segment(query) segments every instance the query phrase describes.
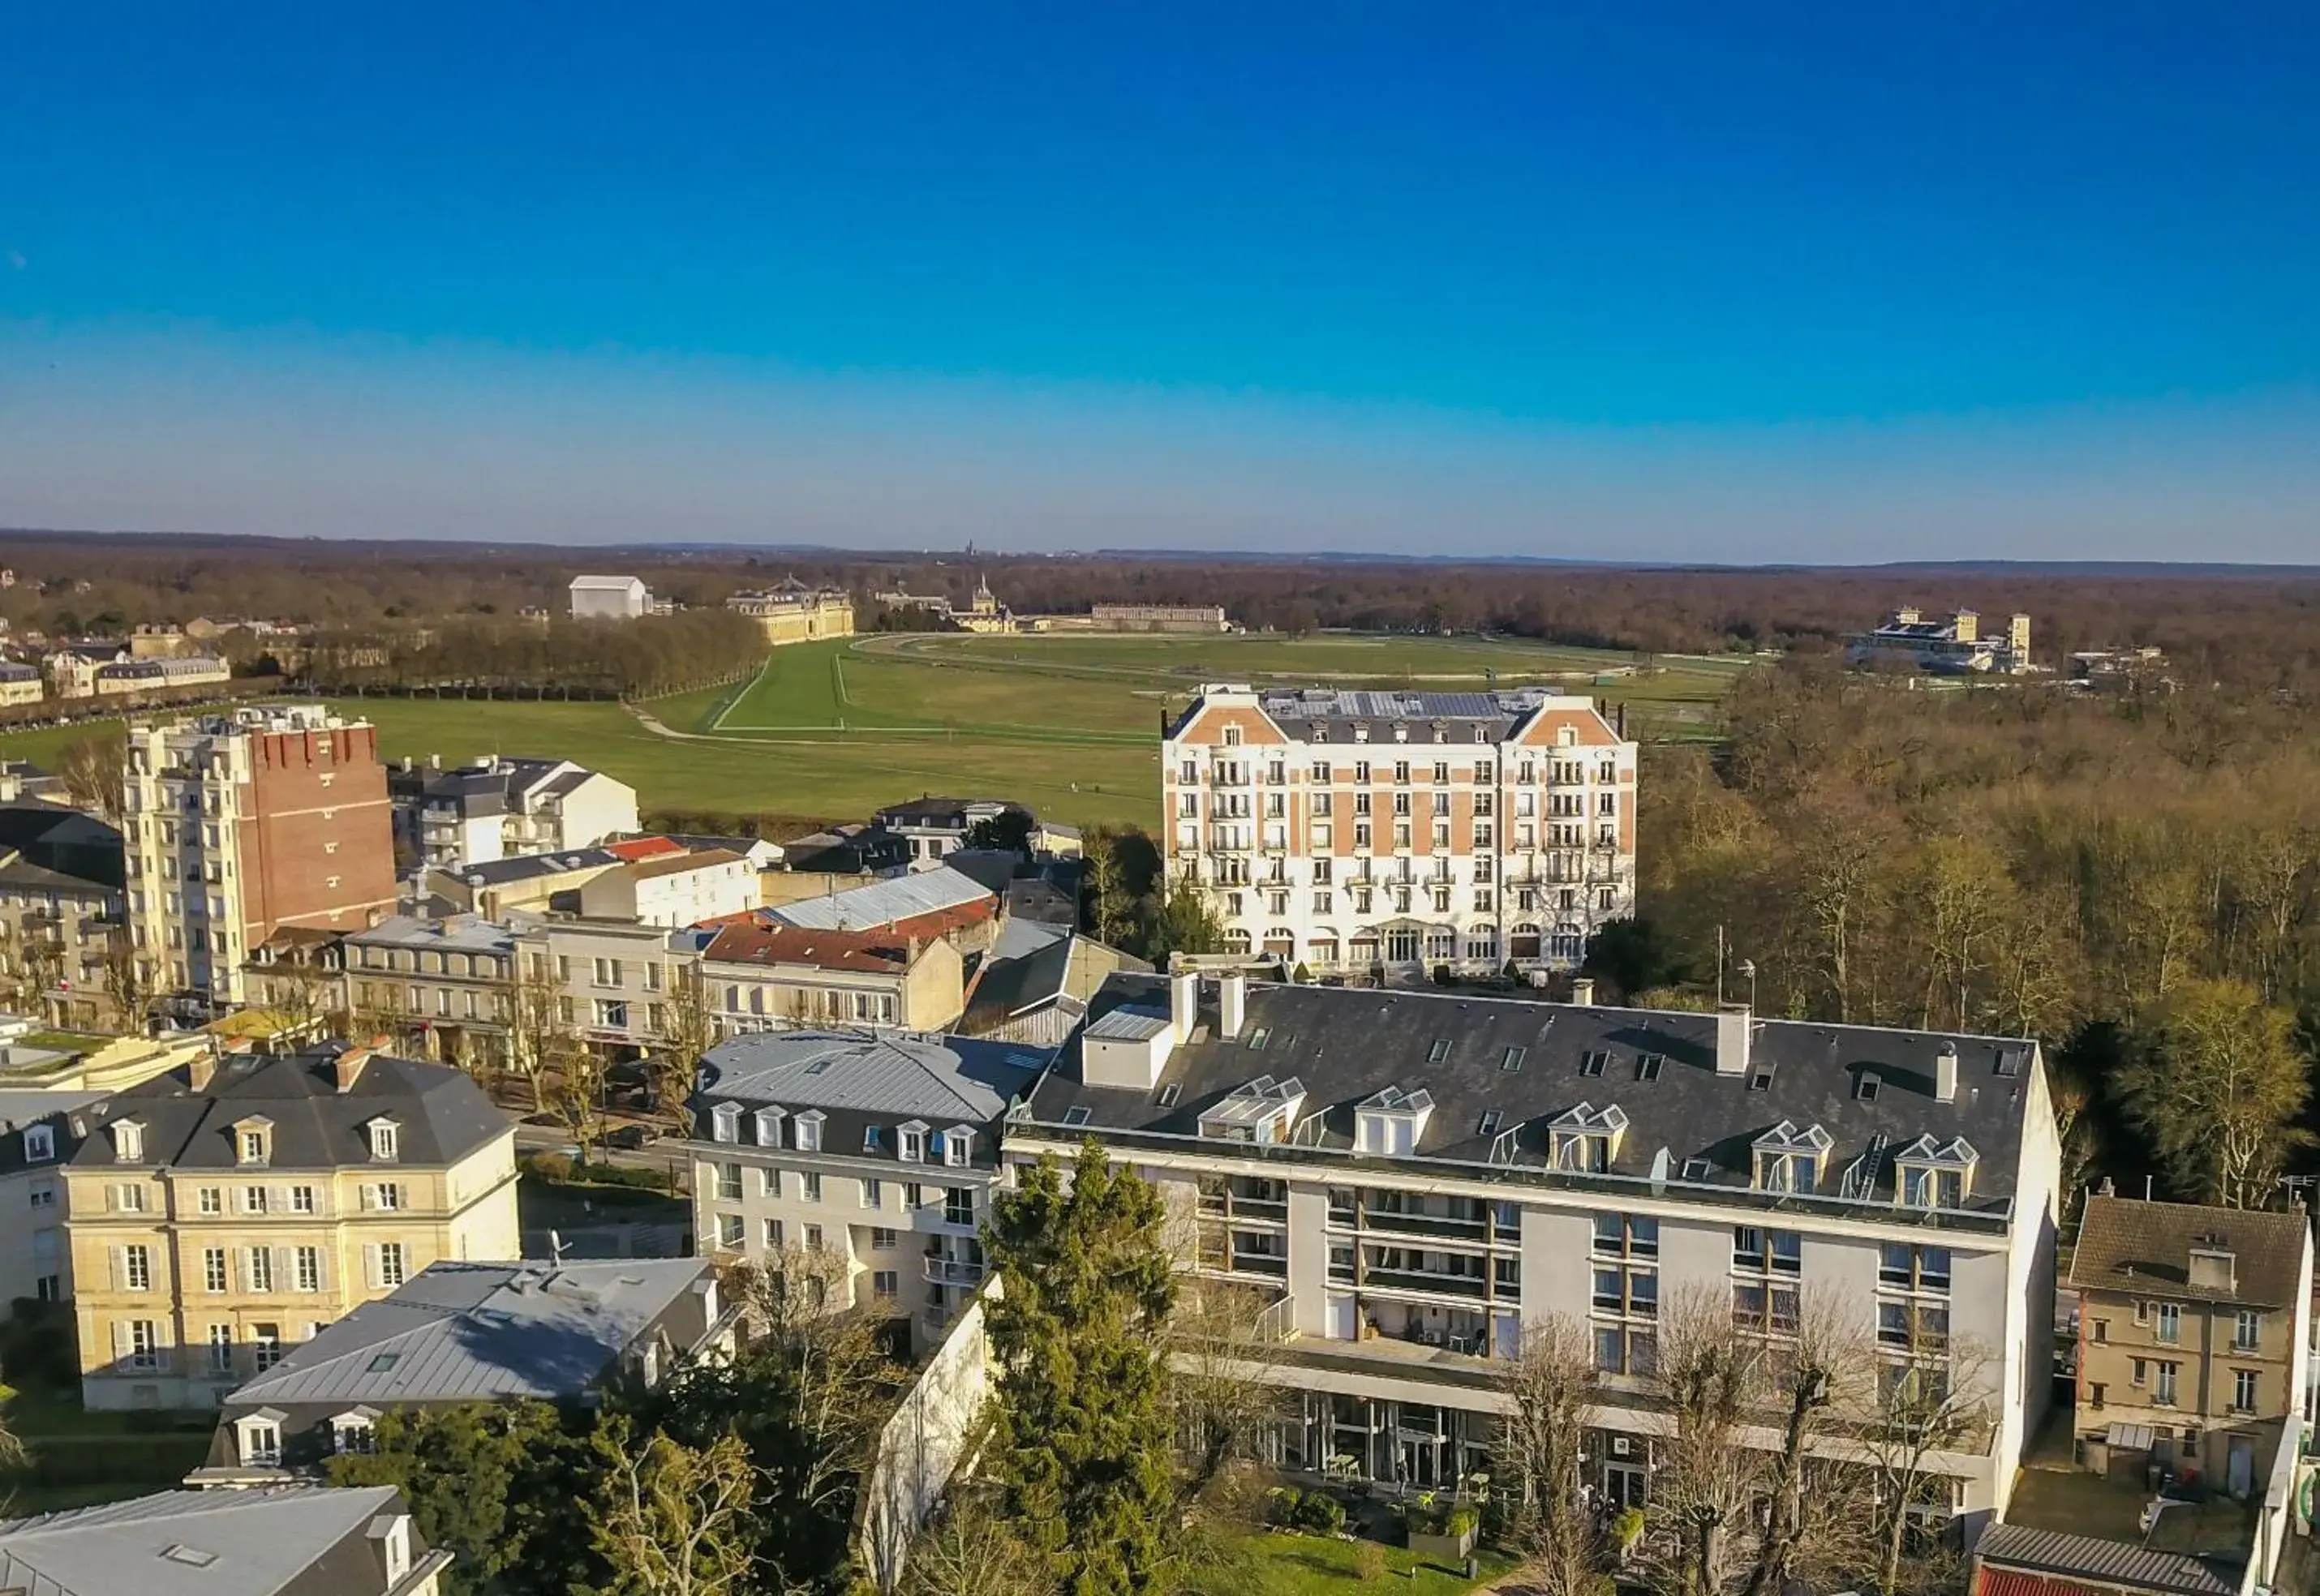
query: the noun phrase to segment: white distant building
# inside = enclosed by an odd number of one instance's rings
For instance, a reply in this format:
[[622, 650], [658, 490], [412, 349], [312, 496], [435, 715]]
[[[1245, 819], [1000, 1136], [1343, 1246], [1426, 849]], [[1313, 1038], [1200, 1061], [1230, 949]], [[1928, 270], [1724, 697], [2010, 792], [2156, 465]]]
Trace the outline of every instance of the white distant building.
[[648, 585], [631, 575], [576, 575], [568, 585], [571, 617], [575, 619], [632, 619], [652, 612], [652, 598]]
[[638, 922], [648, 925], [675, 928], [746, 913], [758, 906], [760, 898], [757, 868], [746, 858], [723, 849], [653, 858], [621, 866], [594, 878], [580, 887], [581, 913], [593, 918]]

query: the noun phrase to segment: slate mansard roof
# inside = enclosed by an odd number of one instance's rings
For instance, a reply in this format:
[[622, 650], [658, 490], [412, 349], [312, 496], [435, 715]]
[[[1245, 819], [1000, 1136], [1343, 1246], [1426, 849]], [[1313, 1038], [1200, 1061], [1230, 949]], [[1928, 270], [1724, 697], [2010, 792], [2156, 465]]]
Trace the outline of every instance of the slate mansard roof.
[[[375, 1519], [402, 1512], [400, 1494], [394, 1486], [343, 1488], [287, 1485], [238, 1491], [171, 1491], [99, 1506], [0, 1521], [0, 1589], [48, 1596], [181, 1596], [192, 1591], [249, 1596], [380, 1588], [381, 1574], [363, 1537]], [[414, 1564], [424, 1551], [416, 1533], [412, 1536]]]
[[[1389, 1088], [1428, 1093], [1434, 1104], [1414, 1157], [1554, 1177], [1548, 1123], [1575, 1108], [1618, 1108], [1627, 1123], [1608, 1176], [1742, 1192], [1751, 1187], [1755, 1142], [1786, 1123], [1794, 1133], [1827, 1132], [1817, 1195], [1892, 1204], [1897, 1159], [1928, 1137], [1938, 1150], [1963, 1139], [1977, 1158], [1971, 1188], [1956, 1222], [1989, 1228], [2009, 1217], [2038, 1053], [2030, 1041], [1777, 1021], [1754, 1021], [1746, 1073], [1717, 1074], [1717, 1015], [1411, 992], [1250, 983], [1239, 1035], [1219, 1039], [1215, 999], [1204, 1002], [1192, 1040], [1173, 1049], [1153, 1090], [1088, 1086], [1080, 1078], [1081, 1037], [1147, 1038], [1167, 1028], [1170, 996], [1165, 977], [1113, 976], [1029, 1100], [1029, 1120], [1072, 1136], [1116, 1132], [1197, 1139], [1201, 1113], [1259, 1077], [1300, 1083], [1304, 1095], [1293, 1144], [1318, 1150], [1353, 1150], [1355, 1105]], [[1946, 1046], [1958, 1054], [1954, 1101], [1936, 1100], [1936, 1059]]]
[[[1513, 738], [1545, 710], [1595, 714], [1592, 699], [1536, 687], [1487, 692], [1362, 690], [1328, 687], [1298, 689], [1262, 688], [1255, 694], [1260, 710], [1291, 740], [1356, 744], [1359, 733], [1367, 733], [1372, 748], [1439, 746], [1432, 730], [1438, 724], [1449, 744], [1499, 743]], [[1206, 703], [1205, 690], [1169, 727], [1168, 737], [1179, 736]], [[1391, 733], [1397, 723], [1408, 728], [1407, 744], [1395, 744]]]
[[[704, 1054], [694, 1105], [699, 1139], [707, 1140], [709, 1117], [719, 1104], [731, 1103], [748, 1114], [760, 1107], [822, 1111], [826, 1123], [823, 1145], [828, 1151], [851, 1153], [865, 1150], [865, 1127], [877, 1125], [884, 1131], [878, 1156], [893, 1156], [893, 1127], [917, 1120], [938, 1131], [958, 1125], [993, 1130], [1010, 1107], [1037, 1079], [1052, 1055], [1048, 1049], [963, 1038], [793, 1030], [739, 1036], [720, 1043]], [[994, 1161], [993, 1134], [975, 1149], [975, 1163], [987, 1166]], [[753, 1139], [746, 1123], [740, 1132], [743, 1144]]]
[[343, 1043], [315, 1051], [272, 1058], [244, 1054], [222, 1060], [207, 1087], [196, 1092], [180, 1069], [113, 1095], [101, 1114], [91, 1114], [87, 1135], [70, 1159], [76, 1168], [116, 1166], [115, 1143], [106, 1128], [131, 1118], [141, 1124], [144, 1158], [129, 1168], [233, 1170], [239, 1166], [232, 1129], [245, 1119], [263, 1118], [271, 1123], [272, 1149], [267, 1168], [313, 1171], [373, 1163], [367, 1126], [380, 1117], [397, 1123], [397, 1159], [376, 1168], [448, 1167], [512, 1131], [512, 1124], [470, 1077], [453, 1068], [376, 1054], [367, 1057], [347, 1092], [336, 1087], [335, 1060]]

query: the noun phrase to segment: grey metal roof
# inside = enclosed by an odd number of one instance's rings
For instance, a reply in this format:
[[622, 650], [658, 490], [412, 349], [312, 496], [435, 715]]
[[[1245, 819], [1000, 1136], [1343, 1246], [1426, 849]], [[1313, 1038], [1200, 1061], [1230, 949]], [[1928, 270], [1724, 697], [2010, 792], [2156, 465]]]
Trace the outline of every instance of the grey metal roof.
[[513, 947], [514, 934], [506, 927], [491, 921], [469, 916], [453, 916], [440, 919], [399, 915], [386, 917], [372, 927], [348, 933], [343, 941], [353, 945], [394, 946], [458, 951], [506, 952]]
[[1975, 1545], [1975, 1556], [1983, 1564], [2155, 1591], [2180, 1592], [2184, 1596], [2238, 1596], [2244, 1562], [2152, 1550], [2136, 1544], [2003, 1523], [1988, 1526]]
[[787, 924], [813, 929], [864, 929], [994, 897], [991, 890], [962, 871], [947, 867], [890, 879], [824, 897], [799, 899], [773, 907], [766, 913]]
[[[1754, 1141], [1787, 1121], [1794, 1131], [1819, 1125], [1830, 1138], [1820, 1195], [1845, 1196], [1841, 1182], [1859, 1159], [1873, 1175], [1861, 1199], [1891, 1203], [1894, 1153], [1929, 1132], [1944, 1142], [1962, 1136], [1980, 1156], [1967, 1210], [1998, 1217], [2010, 1210], [2025, 1116], [2030, 1044], [2015, 1040], [1766, 1020], [1754, 1023], [1747, 1073], [1717, 1074], [1715, 1015], [1471, 996], [1423, 990], [1370, 990], [1249, 982], [1240, 1034], [1219, 1038], [1214, 998], [1206, 1002], [1192, 1041], [1172, 1049], [1155, 1093], [1083, 1085], [1074, 1039], [1032, 1095], [1033, 1119], [1052, 1126], [1084, 1107], [1089, 1129], [1195, 1136], [1204, 1109], [1258, 1076], [1299, 1077], [1307, 1091], [1298, 1140], [1303, 1147], [1349, 1151], [1355, 1140], [1355, 1105], [1389, 1087], [1428, 1090], [1435, 1105], [1416, 1156], [1545, 1172], [1550, 1166], [1548, 1121], [1581, 1105], [1619, 1108], [1628, 1125], [1608, 1174], [1645, 1178], [1663, 1158], [1665, 1177], [1691, 1185], [1749, 1186]], [[1082, 1034], [1142, 1039], [1166, 1026], [1170, 991], [1165, 977], [1116, 974], [1099, 990]], [[1955, 1099], [1935, 1100], [1936, 1058], [1946, 1044], [1958, 1050]]]
[[512, 1124], [470, 1077], [457, 1069], [384, 1055], [367, 1057], [347, 1092], [336, 1090], [334, 1060], [344, 1044], [280, 1057], [233, 1056], [222, 1062], [205, 1089], [195, 1092], [183, 1070], [173, 1071], [112, 1095], [102, 1114], [90, 1115], [89, 1133], [70, 1159], [75, 1166], [113, 1166], [115, 1142], [104, 1128], [132, 1117], [143, 1126], [144, 1167], [230, 1169], [238, 1167], [232, 1126], [247, 1118], [262, 1116], [272, 1123], [272, 1168], [317, 1170], [372, 1163], [367, 1125], [377, 1117], [392, 1117], [398, 1124], [399, 1159], [376, 1166], [381, 1170], [449, 1166], [511, 1131]]
[[903, 1119], [916, 1116], [946, 1123], [985, 1123], [997, 1119], [1015, 1095], [1029, 1087], [1050, 1056], [1047, 1050], [1001, 1042], [899, 1034], [795, 1031], [734, 1037], [716, 1045], [703, 1056], [702, 1098], [754, 1105], [848, 1110]]
[[1100, 1038], [1142, 1041], [1169, 1028], [1168, 1014], [1138, 1007], [1119, 1006], [1113, 1008], [1085, 1028], [1084, 1034]]
[[36, 1596], [182, 1596], [204, 1591], [219, 1596], [274, 1596], [313, 1570], [349, 1537], [361, 1537], [377, 1516], [402, 1510], [394, 1486], [341, 1488], [289, 1485], [236, 1491], [172, 1491], [99, 1506], [0, 1521], [0, 1588]]
[[458, 867], [447, 872], [470, 886], [500, 886], [596, 867], [610, 867], [622, 862], [618, 856], [603, 849], [592, 847], [540, 854], [517, 856]]
[[553, 1401], [575, 1396], [596, 1384], [628, 1348], [714, 1269], [711, 1259], [693, 1258], [562, 1263], [437, 1262], [390, 1294], [356, 1309], [226, 1398], [230, 1411], [267, 1405], [372, 1404], [530, 1398]]

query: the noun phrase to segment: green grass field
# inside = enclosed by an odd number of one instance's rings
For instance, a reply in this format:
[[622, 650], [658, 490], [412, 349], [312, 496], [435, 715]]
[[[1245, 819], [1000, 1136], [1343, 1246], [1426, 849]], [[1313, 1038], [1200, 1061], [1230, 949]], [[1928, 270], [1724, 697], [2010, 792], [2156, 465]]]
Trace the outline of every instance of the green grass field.
[[[775, 649], [750, 681], [652, 700], [637, 707], [675, 735], [661, 735], [618, 704], [388, 699], [351, 699], [345, 707], [377, 723], [385, 756], [464, 762], [491, 752], [572, 757], [636, 786], [644, 808], [843, 817], [927, 792], [1003, 794], [1066, 823], [1155, 823], [1158, 805], [1157, 740], [1161, 718], [1209, 680], [1473, 690], [1531, 683], [1559, 686], [1627, 707], [1631, 735], [1693, 741], [1717, 735], [1719, 698], [1746, 661], [1635, 655], [1479, 639], [1326, 635], [1299, 640], [1277, 636], [872, 636]], [[40, 760], [86, 728], [0, 736], [0, 753]]]

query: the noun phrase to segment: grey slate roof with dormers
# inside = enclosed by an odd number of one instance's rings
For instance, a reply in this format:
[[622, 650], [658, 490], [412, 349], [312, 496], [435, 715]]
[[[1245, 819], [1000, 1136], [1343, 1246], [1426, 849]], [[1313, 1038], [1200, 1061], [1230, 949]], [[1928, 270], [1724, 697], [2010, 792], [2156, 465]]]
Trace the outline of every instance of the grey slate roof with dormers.
[[[1716, 1016], [1412, 991], [1337, 988], [1250, 982], [1239, 1035], [1221, 1040], [1212, 982], [1191, 1041], [1174, 1049], [1153, 1091], [1083, 1085], [1076, 1034], [1031, 1095], [1030, 1120], [1076, 1135], [1107, 1131], [1197, 1137], [1201, 1112], [1260, 1076], [1302, 1085], [1299, 1141], [1317, 1150], [1352, 1150], [1356, 1105], [1390, 1087], [1428, 1092], [1434, 1103], [1416, 1157], [1546, 1173], [1550, 1164], [1548, 1121], [1580, 1107], [1620, 1110], [1627, 1126], [1609, 1175], [1644, 1180], [1654, 1173], [1697, 1186], [1748, 1187], [1755, 1141], [1786, 1123], [1800, 1136], [1817, 1124], [1831, 1139], [1819, 1195], [1839, 1197], [1846, 1167], [1875, 1148], [1884, 1152], [1867, 1201], [1893, 1202], [1893, 1154], [1927, 1134], [1943, 1146], [1962, 1136], [1979, 1157], [1967, 1211], [1995, 1218], [2009, 1209], [2035, 1044], [2006, 1039], [1778, 1021], [1755, 1022], [1747, 1075], [1716, 1073]], [[1105, 984], [1080, 1035], [1149, 1036], [1166, 1025], [1171, 994], [1166, 978], [1119, 974]], [[1959, 1053], [1955, 1101], [1935, 1100], [1936, 1057], [1946, 1044]], [[1864, 1074], [1878, 1083], [1864, 1098]]]
[[113, 1095], [101, 1112], [88, 1114], [88, 1132], [70, 1159], [76, 1167], [110, 1167], [118, 1162], [110, 1126], [131, 1118], [142, 1125], [143, 1158], [135, 1168], [228, 1168], [238, 1167], [233, 1126], [254, 1116], [271, 1123], [273, 1169], [322, 1169], [372, 1163], [368, 1126], [376, 1118], [389, 1117], [398, 1123], [398, 1165], [448, 1167], [513, 1129], [470, 1077], [453, 1068], [381, 1055], [369, 1056], [345, 1093], [337, 1090], [334, 1060], [344, 1043], [314, 1051], [278, 1057], [239, 1055], [222, 1060], [207, 1087], [195, 1092], [181, 1069]]
[[893, 1127], [916, 1121], [939, 1130], [960, 1124], [987, 1132], [974, 1150], [977, 1164], [992, 1163], [998, 1126], [1009, 1105], [1031, 1086], [1051, 1056], [1049, 1050], [1020, 1043], [892, 1033], [795, 1031], [733, 1037], [705, 1053], [694, 1107], [698, 1137], [709, 1136], [709, 1117], [719, 1104], [736, 1104], [746, 1114], [762, 1107], [823, 1112], [825, 1150], [853, 1154], [865, 1150], [864, 1128], [874, 1124], [886, 1131], [876, 1156], [893, 1156]]
[[[386, 1587], [366, 1537], [375, 1519], [403, 1510], [394, 1486], [341, 1488], [289, 1485], [241, 1491], [170, 1491], [118, 1502], [0, 1522], [0, 1589], [39, 1596], [185, 1596], [191, 1591], [223, 1596], [360, 1596]], [[413, 1531], [413, 1561], [424, 1551]]]

